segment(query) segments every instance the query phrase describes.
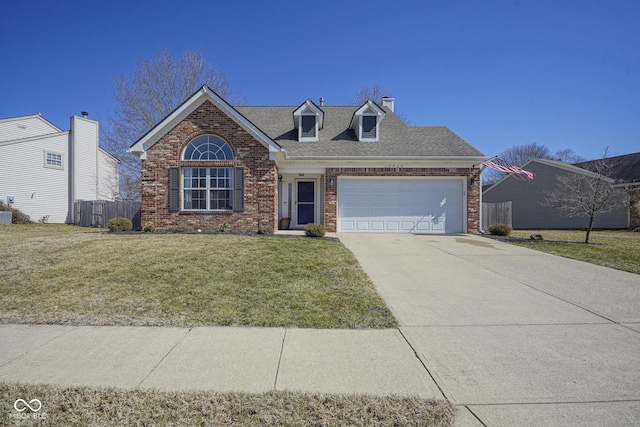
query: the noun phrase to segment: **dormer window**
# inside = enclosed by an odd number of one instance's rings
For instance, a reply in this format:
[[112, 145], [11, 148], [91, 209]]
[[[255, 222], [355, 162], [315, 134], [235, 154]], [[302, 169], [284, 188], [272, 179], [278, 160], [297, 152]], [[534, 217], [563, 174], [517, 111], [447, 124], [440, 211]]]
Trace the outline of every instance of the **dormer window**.
[[304, 113], [300, 118], [301, 121], [299, 129], [299, 135], [300, 139], [307, 138], [312, 138], [317, 140], [317, 118], [315, 114]]
[[376, 142], [379, 140], [379, 125], [385, 114], [381, 107], [380, 107], [373, 101], [369, 100], [354, 112], [350, 127], [354, 130], [359, 141]]
[[361, 140], [377, 140], [377, 116], [373, 115], [363, 115], [361, 119], [362, 123]]
[[293, 112], [294, 126], [298, 133], [298, 141], [303, 142], [317, 142], [319, 131], [323, 126], [323, 111], [318, 108], [312, 101], [308, 100], [299, 107]]

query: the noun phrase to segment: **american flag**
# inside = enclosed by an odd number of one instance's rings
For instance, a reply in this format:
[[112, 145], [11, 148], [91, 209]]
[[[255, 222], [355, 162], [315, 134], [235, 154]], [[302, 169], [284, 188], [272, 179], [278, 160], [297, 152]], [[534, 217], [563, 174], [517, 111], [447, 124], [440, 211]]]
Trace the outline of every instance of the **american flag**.
[[484, 162], [483, 164], [488, 167], [502, 172], [520, 174], [524, 175], [527, 179], [532, 180], [534, 179], [534, 174], [519, 167], [509, 164], [503, 160], [497, 158]]

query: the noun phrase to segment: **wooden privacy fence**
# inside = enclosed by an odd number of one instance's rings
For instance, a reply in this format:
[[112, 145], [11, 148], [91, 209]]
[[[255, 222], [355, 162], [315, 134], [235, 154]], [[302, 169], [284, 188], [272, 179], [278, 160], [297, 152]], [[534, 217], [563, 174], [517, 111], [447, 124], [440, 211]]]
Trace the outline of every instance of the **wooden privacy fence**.
[[132, 221], [134, 230], [141, 230], [141, 221], [140, 202], [130, 201], [92, 201], [76, 200], [74, 206], [75, 224], [84, 227], [97, 227], [106, 228], [110, 219], [117, 217], [125, 217]]
[[500, 223], [512, 226], [512, 201], [507, 202], [493, 203], [482, 203], [482, 228], [486, 230], [490, 225]]

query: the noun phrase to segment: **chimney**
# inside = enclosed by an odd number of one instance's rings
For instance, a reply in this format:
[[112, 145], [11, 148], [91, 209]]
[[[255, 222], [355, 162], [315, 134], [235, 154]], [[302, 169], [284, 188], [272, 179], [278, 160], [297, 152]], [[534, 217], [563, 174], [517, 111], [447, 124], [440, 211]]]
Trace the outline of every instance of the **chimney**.
[[394, 103], [395, 99], [390, 97], [386, 97], [385, 95], [382, 100], [382, 106], [385, 107], [389, 108], [393, 113], [394, 111]]
[[322, 97], [320, 97], [319, 102], [320, 102], [320, 106], [324, 106], [324, 98]]
[[88, 112], [84, 111], [83, 112], [82, 110], [81, 115], [83, 118], [87, 118], [88, 116]]

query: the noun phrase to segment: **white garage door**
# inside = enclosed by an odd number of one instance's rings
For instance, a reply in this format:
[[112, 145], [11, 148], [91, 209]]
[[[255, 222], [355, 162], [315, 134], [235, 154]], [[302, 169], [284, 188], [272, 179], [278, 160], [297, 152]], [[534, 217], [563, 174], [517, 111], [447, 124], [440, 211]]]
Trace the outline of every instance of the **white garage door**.
[[380, 179], [338, 179], [338, 232], [353, 232], [438, 233], [460, 233], [464, 231], [463, 180], [432, 180]]

